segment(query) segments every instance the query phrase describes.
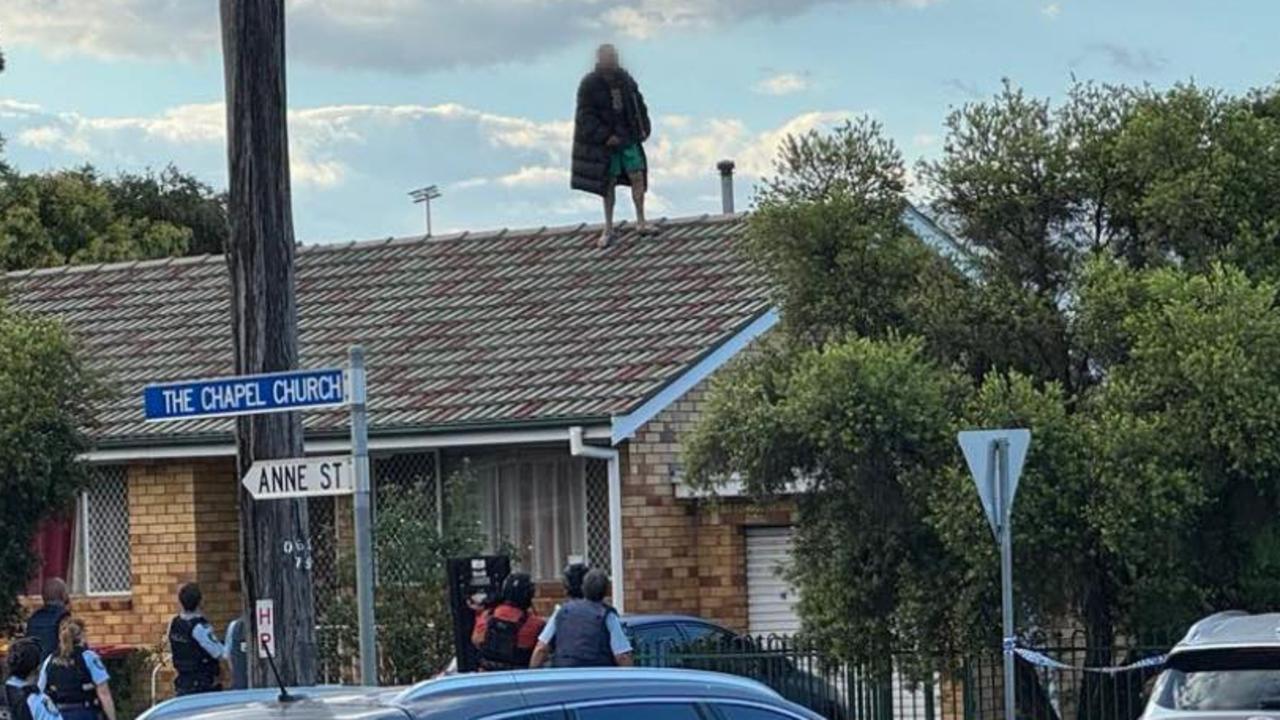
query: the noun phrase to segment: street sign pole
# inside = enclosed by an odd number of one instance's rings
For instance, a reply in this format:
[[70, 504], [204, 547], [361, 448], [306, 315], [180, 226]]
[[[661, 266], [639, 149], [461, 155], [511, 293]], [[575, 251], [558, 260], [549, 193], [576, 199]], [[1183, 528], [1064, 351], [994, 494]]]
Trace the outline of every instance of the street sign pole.
[[1015, 720], [1016, 713], [1015, 656], [1016, 643], [1014, 617], [1012, 573], [1012, 508], [1031, 437], [1028, 429], [962, 430], [957, 438], [976, 485], [982, 506], [999, 547], [1002, 603], [1002, 637], [1005, 720]]
[[1009, 481], [1009, 443], [1007, 438], [992, 440], [991, 449], [993, 456], [990, 471], [997, 474], [993, 479], [1001, 521], [999, 536], [1001, 561], [1003, 656], [1004, 678], [1004, 703], [1006, 720], [1015, 720], [1016, 702], [1015, 690], [1014, 619], [1012, 576], [1012, 533], [1011, 529], [1012, 485]]
[[366, 382], [363, 347], [356, 345], [349, 349], [349, 365], [352, 462], [354, 474], [354, 521], [361, 683], [367, 686], [378, 685], [375, 633], [373, 538], [367, 428]]

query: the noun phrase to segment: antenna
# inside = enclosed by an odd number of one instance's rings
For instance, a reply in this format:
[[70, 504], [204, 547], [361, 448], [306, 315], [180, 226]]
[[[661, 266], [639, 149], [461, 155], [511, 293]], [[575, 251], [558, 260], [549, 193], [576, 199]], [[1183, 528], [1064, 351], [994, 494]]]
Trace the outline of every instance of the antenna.
[[425, 205], [425, 213], [427, 233], [428, 238], [432, 235], [431, 200], [440, 198], [442, 194], [437, 185], [432, 185], [414, 190], [409, 193], [415, 204], [421, 203]]
[[299, 699], [289, 693], [279, 673], [275, 663], [274, 658], [266, 639], [260, 636], [259, 639], [261, 644], [270, 668], [280, 690], [277, 700], [281, 703], [288, 703], [293, 702]]

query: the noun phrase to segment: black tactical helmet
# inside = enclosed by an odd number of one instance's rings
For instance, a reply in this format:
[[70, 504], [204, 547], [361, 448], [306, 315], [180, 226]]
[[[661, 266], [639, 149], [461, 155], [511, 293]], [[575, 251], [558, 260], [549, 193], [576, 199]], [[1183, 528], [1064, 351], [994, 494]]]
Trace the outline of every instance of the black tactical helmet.
[[585, 563], [572, 563], [565, 567], [563, 575], [564, 588], [567, 596], [571, 598], [583, 598], [583, 591], [582, 587], [584, 578], [590, 569]]
[[521, 609], [527, 609], [531, 606], [535, 592], [535, 588], [530, 575], [526, 573], [518, 572], [507, 576], [503, 583], [500, 600], [513, 605]]

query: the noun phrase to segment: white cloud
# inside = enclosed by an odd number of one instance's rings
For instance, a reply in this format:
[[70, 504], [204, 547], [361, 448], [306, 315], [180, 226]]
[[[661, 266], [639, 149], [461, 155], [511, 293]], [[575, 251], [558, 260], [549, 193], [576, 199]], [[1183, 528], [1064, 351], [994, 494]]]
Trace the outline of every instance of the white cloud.
[[[778, 19], [797, 15], [824, 4], [928, 5], [933, 0], [286, 0], [290, 52], [298, 59], [319, 66], [376, 68], [408, 73], [464, 65], [484, 65], [530, 59], [557, 50], [582, 39], [613, 35], [642, 39], [663, 33], [720, 27], [756, 18]], [[192, 58], [219, 51], [218, 3], [206, 0], [7, 0], [0, 4], [0, 26], [5, 29], [7, 42], [32, 46], [53, 54], [82, 53], [101, 58]]]
[[518, 187], [563, 184], [567, 184], [569, 179], [569, 172], [566, 166], [535, 166], [531, 167], [525, 166], [514, 172], [498, 178], [498, 183], [508, 187]]
[[752, 131], [740, 119], [716, 118], [701, 121], [684, 132], [667, 132], [660, 126], [647, 149], [655, 183], [686, 181], [714, 176], [716, 164], [723, 159], [734, 159], [738, 176], [754, 179], [770, 174], [780, 144], [788, 135], [799, 135], [815, 129], [828, 128], [855, 116], [851, 110], [806, 112], [796, 116], [777, 127], [762, 131]]
[[1041, 11], [1043, 15], [1051, 20], [1055, 19], [1060, 15], [1062, 10], [1061, 5], [1057, 2], [1051, 2], [1043, 7]]
[[[297, 108], [289, 113], [290, 154], [298, 235], [304, 239], [365, 237], [421, 231], [421, 213], [404, 196], [409, 189], [433, 183], [445, 188], [445, 198], [432, 206], [440, 227], [489, 228], [501, 225], [522, 227], [576, 218], [592, 220], [599, 211], [598, 198], [568, 190], [573, 123], [567, 119], [538, 119], [505, 115], [447, 102], [434, 106], [357, 104]], [[0, 133], [11, 140], [6, 159], [26, 170], [92, 163], [106, 172], [159, 167], [172, 163], [217, 187], [225, 187], [224, 115], [221, 103], [178, 106], [149, 116], [100, 116], [54, 112], [38, 106], [0, 99]], [[833, 125], [854, 115], [849, 110], [803, 112], [774, 127], [759, 128], [733, 117], [658, 116], [653, 138], [646, 144], [654, 193], [649, 206], [654, 214], [686, 215], [717, 211], [719, 182], [715, 163], [727, 157], [736, 161], [743, 207], [747, 188], [769, 172], [783, 137]]]
[[809, 78], [805, 75], [789, 72], [783, 72], [774, 74], [759, 81], [753, 86], [753, 90], [757, 93], [776, 96], [788, 95], [805, 91], [810, 87]]

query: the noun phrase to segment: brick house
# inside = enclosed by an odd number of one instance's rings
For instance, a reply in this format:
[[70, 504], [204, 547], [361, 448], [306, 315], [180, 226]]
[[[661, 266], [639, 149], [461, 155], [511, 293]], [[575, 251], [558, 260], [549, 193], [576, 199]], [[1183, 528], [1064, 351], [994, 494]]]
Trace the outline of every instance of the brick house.
[[[369, 369], [370, 444], [375, 489], [405, 482], [436, 489], [422, 512], [435, 514], [444, 477], [466, 459], [481, 483], [483, 527], [495, 543], [504, 538], [520, 548], [526, 569], [551, 584], [572, 555], [613, 570], [616, 602], [628, 612], [677, 612], [699, 615], [739, 629], [752, 629], [747, 589], [747, 526], [784, 527], [791, 521], [786, 508], [758, 512], [743, 504], [712, 504], [678, 488], [680, 438], [698, 417], [707, 378], [776, 322], [764, 285], [733, 247], [746, 225], [741, 214], [663, 221], [659, 238], [641, 241], [629, 236], [609, 251], [594, 249], [598, 227], [578, 226], [301, 247], [297, 271], [303, 367], [342, 365], [349, 344], [363, 344]], [[142, 421], [141, 389], [145, 383], [231, 374], [228, 283], [224, 258], [213, 256], [17, 272], [6, 276], [3, 293], [17, 307], [62, 318], [118, 393], [101, 409], [94, 449], [87, 455], [95, 477], [70, 518], [49, 523], [39, 539], [44, 573], [71, 579], [74, 609], [88, 620], [95, 643], [154, 647], [160, 640], [181, 582], [200, 581], [210, 616], [221, 626], [239, 610], [237, 488], [230, 420], [210, 419], [153, 424]], [[341, 502], [311, 500], [312, 549], [317, 586], [333, 579], [332, 547], [348, 523]], [[343, 411], [304, 414], [307, 453], [345, 452], [348, 448]]]
[[[698, 419], [708, 378], [778, 321], [763, 281], [733, 246], [746, 228], [746, 216], [729, 214], [661, 221], [659, 237], [641, 240], [627, 233], [608, 251], [593, 247], [600, 228], [586, 225], [300, 247], [297, 272], [302, 367], [343, 366], [349, 345], [363, 344], [368, 365], [371, 463], [375, 494], [392, 485], [425, 488], [422, 512], [438, 519], [445, 477], [466, 460], [481, 485], [481, 524], [493, 543], [513, 542], [534, 579], [557, 586], [559, 571], [570, 556], [612, 570], [615, 603], [630, 613], [691, 613], [746, 632], [795, 630], [794, 600], [775, 571], [788, 557], [791, 511], [785, 503], [762, 509], [732, 497], [711, 502], [680, 484], [680, 442]], [[221, 626], [239, 611], [238, 494], [231, 420], [223, 418], [160, 423], [144, 422], [140, 390], [146, 383], [229, 375], [233, 367], [227, 269], [221, 255], [8, 273], [0, 292], [18, 308], [62, 318], [80, 342], [89, 361], [118, 392], [100, 410], [90, 461], [94, 478], [71, 517], [48, 523], [38, 540], [43, 575], [61, 575], [72, 581], [74, 610], [86, 618], [96, 644], [152, 647], [160, 642], [179, 584], [193, 579], [203, 585], [209, 617]], [[334, 548], [349, 529], [349, 505], [322, 497], [310, 501], [312, 561], [318, 590], [336, 582]], [[331, 454], [349, 451], [345, 412], [304, 413], [307, 453]], [[917, 234], [946, 253], [952, 242], [914, 208], [903, 218]]]

